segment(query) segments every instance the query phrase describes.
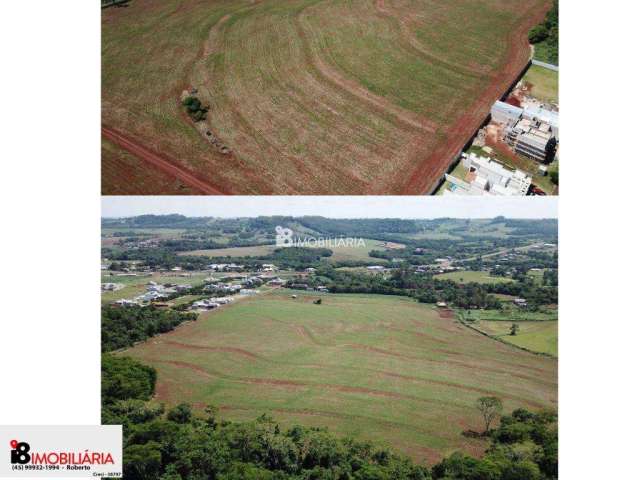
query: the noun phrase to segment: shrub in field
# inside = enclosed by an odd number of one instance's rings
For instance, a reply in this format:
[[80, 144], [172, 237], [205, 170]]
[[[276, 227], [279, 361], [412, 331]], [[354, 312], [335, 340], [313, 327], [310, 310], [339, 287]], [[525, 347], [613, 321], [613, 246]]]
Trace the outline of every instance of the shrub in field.
[[208, 107], [202, 105], [201, 101], [197, 97], [189, 96], [184, 99], [182, 103], [186, 108], [187, 113], [194, 122], [198, 122], [206, 119], [206, 115], [208, 111]]

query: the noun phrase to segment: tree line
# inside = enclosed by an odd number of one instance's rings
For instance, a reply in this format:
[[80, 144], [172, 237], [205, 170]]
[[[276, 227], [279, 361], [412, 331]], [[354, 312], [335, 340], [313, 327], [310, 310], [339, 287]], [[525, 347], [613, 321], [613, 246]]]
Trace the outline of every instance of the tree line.
[[[316, 272], [316, 276], [306, 280], [307, 284], [312, 287], [324, 285], [333, 293], [349, 293], [399, 295], [412, 297], [423, 303], [434, 303], [443, 301], [460, 308], [502, 309], [502, 303], [494, 294], [503, 294], [525, 298], [528, 303], [527, 309], [535, 311], [541, 306], [558, 302], [557, 286], [537, 285], [530, 277], [524, 277], [512, 282], [506, 282], [482, 284], [474, 282], [461, 284], [451, 280], [442, 280], [428, 274], [418, 274], [406, 268], [396, 269], [390, 276], [374, 275], [342, 271], [326, 266]], [[286, 285], [290, 287], [301, 282], [292, 279]]]
[[102, 351], [107, 352], [132, 346], [135, 344], [157, 334], [169, 332], [184, 321], [194, 321], [198, 314], [190, 312], [181, 312], [171, 309], [162, 309], [151, 306], [128, 306], [124, 308], [110, 305], [102, 307], [101, 318]]

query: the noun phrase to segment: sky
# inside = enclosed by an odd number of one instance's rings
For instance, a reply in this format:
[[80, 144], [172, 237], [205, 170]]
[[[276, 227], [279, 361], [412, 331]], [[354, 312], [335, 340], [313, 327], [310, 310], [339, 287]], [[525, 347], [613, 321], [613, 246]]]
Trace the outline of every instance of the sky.
[[458, 218], [492, 218], [498, 216], [513, 218], [557, 218], [557, 197], [529, 197], [413, 196], [102, 196], [102, 216], [110, 218], [152, 214], [180, 214], [192, 217], [249, 217], [279, 215], [294, 216], [317, 215], [332, 218], [394, 218], [425, 219], [445, 217]]

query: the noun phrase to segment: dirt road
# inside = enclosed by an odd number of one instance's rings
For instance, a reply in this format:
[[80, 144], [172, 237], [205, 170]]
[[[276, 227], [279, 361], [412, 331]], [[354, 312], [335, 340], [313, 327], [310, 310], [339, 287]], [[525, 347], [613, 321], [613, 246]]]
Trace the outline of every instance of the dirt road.
[[219, 187], [213, 185], [206, 181], [199, 178], [184, 168], [178, 165], [176, 161], [172, 161], [166, 157], [154, 152], [146, 147], [138, 143], [133, 139], [107, 126], [103, 125], [101, 129], [103, 136], [140, 159], [165, 173], [178, 179], [186, 185], [203, 194], [214, 195], [225, 195], [231, 193]]

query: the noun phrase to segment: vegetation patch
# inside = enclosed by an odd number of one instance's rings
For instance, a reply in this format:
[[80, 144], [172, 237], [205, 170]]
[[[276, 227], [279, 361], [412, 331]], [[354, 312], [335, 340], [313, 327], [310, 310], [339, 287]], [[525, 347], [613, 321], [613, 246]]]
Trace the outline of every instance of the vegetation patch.
[[190, 118], [195, 122], [200, 122], [205, 120], [207, 116], [207, 112], [209, 111], [209, 107], [203, 105], [201, 101], [195, 96], [188, 96], [181, 102]]
[[558, 0], [554, 0], [552, 8], [547, 14], [545, 20], [540, 24], [531, 29], [529, 33], [529, 40], [531, 44], [535, 45], [535, 50], [534, 57], [538, 60], [549, 63], [554, 65], [558, 65], [559, 57], [559, 4]]
[[532, 64], [523, 78], [523, 81], [529, 85], [531, 95], [543, 102], [548, 103], [558, 104], [559, 100], [559, 73], [544, 67]]

